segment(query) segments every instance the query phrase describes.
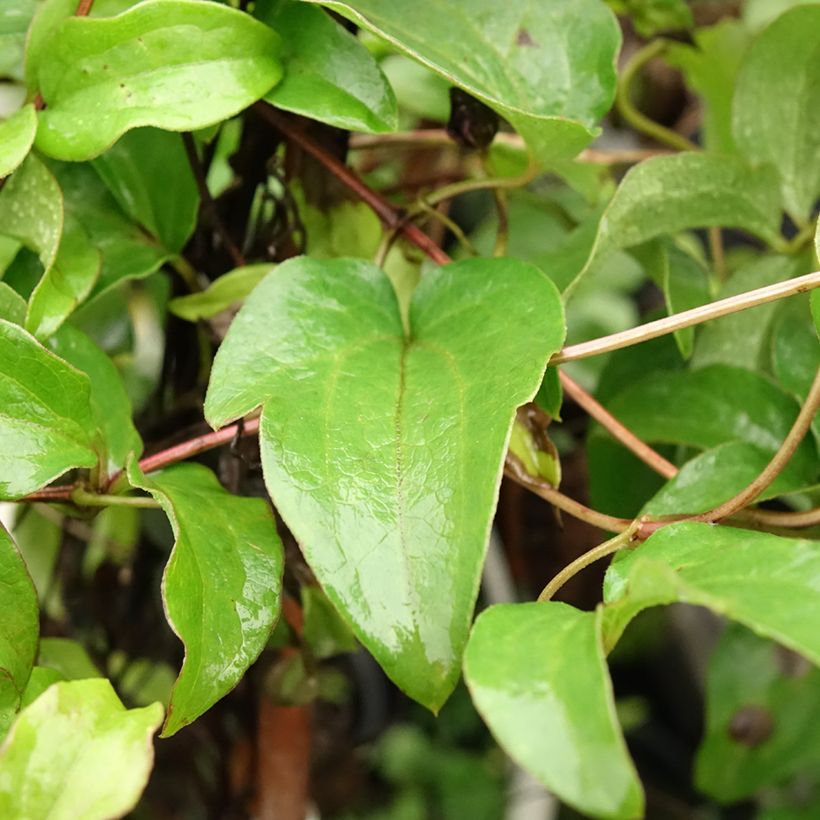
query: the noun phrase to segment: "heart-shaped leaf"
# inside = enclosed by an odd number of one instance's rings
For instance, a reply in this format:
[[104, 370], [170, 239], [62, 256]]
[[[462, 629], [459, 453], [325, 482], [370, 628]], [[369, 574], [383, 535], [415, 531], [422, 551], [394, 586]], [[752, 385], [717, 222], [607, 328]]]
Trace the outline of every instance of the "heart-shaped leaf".
[[88, 377], [47, 350], [22, 328], [5, 320], [0, 320], [0, 498], [17, 498], [39, 489], [72, 467], [92, 467], [98, 462], [94, 444], [94, 427], [90, 406], [90, 386]]
[[560, 798], [587, 816], [609, 818], [634, 818], [642, 816], [643, 793], [616, 719], [613, 694], [600, 637], [600, 612], [582, 612], [561, 602], [494, 606], [478, 617], [465, 653], [464, 674], [475, 705], [505, 750]]
[[148, 125], [175, 131], [194, 130], [228, 119], [264, 95], [281, 77], [278, 36], [271, 29], [246, 14], [219, 4], [194, 0], [147, 0], [119, 15], [107, 18], [72, 17], [62, 22], [52, 33], [37, 66], [37, 84], [47, 107], [42, 111], [35, 145], [46, 154], [62, 160], [84, 160], [96, 157], [128, 129]]
[[495, 109], [520, 132], [537, 158], [545, 162], [574, 155], [594, 138], [596, 121], [611, 107], [615, 88], [615, 61], [620, 45], [620, 32], [616, 20], [606, 5], [596, 0], [542, 0], [538, 3], [516, 0], [500, 3], [495, 0], [420, 0], [413, 5], [412, 23], [403, 0], [308, 0], [330, 7], [372, 32]]
[[549, 358], [565, 337], [562, 306], [556, 288], [537, 268], [509, 259], [467, 260], [427, 273], [413, 295], [405, 334], [399, 305], [386, 274], [365, 261], [297, 259], [282, 264], [257, 287], [240, 311], [216, 357], [205, 405], [206, 417], [215, 428], [263, 404], [260, 439], [266, 482], [274, 503], [298, 541], [327, 594], [388, 673], [408, 694], [435, 710], [455, 686], [475, 600], [514, 410], [535, 395]]
[[279, 614], [284, 554], [270, 507], [261, 499], [240, 498], [225, 491], [208, 468], [194, 464], [179, 465], [147, 478], [133, 460], [127, 474], [132, 485], [149, 491], [164, 508], [177, 539], [163, 576], [162, 591], [168, 621], [185, 646], [185, 660], [172, 692], [162, 736], [167, 737], [195, 720], [234, 687], [263, 649]]
[[752, 45], [745, 58], [737, 79], [732, 107], [734, 139], [741, 150], [754, 164], [769, 163], [779, 170], [785, 207], [796, 220], [802, 221], [809, 215], [820, 193], [820, 164], [816, 161], [820, 146], [820, 84], [816, 81], [820, 71], [820, 7], [807, 5], [786, 12], [767, 28]]
[[4, 528], [0, 525], [0, 625], [0, 740], [4, 736], [21, 702], [21, 695], [29, 678], [36, 657], [39, 632], [39, 611], [36, 591], [26, 567], [13, 541]]
[[267, 0], [256, 4], [255, 15], [274, 29], [282, 38], [283, 79], [266, 96], [266, 100], [276, 106], [344, 129], [379, 133], [396, 129], [398, 114], [395, 94], [375, 59], [361, 42], [323, 10], [292, 0]]
[[23, 162], [33, 143], [37, 128], [37, 116], [32, 104], [28, 104], [8, 118], [0, 123], [0, 178], [7, 176]]
[[54, 683], [19, 715], [0, 752], [0, 816], [10, 818], [102, 818], [123, 817], [134, 807], [147, 782], [154, 756], [151, 738], [162, 718], [162, 707], [157, 703], [141, 709], [126, 710], [107, 679], [90, 679]]

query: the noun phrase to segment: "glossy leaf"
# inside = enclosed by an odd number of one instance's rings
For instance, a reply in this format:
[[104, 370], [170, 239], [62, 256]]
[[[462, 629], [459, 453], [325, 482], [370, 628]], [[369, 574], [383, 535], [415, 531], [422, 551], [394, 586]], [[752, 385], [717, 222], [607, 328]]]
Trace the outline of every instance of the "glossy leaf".
[[13, 541], [4, 528], [0, 525], [0, 612], [0, 739], [4, 736], [21, 702], [21, 695], [26, 685], [36, 657], [39, 634], [39, 611], [36, 591], [25, 564]]
[[72, 17], [62, 22], [52, 34], [38, 67], [37, 80], [46, 108], [41, 112], [36, 144], [41, 151], [60, 160], [85, 160], [99, 155], [126, 131], [146, 124], [173, 131], [195, 130], [229, 118], [263, 96], [281, 78], [282, 70], [278, 57], [279, 39], [272, 30], [245, 14], [221, 5], [190, 0], [148, 0], [112, 18]]
[[676, 155], [651, 158], [632, 168], [623, 179], [603, 216], [599, 230], [599, 244], [630, 247], [664, 234], [672, 234], [692, 228], [715, 226], [732, 227], [742, 229], [770, 243], [779, 243], [780, 203], [776, 174], [770, 168], [753, 168], [737, 157], [682, 152]]
[[67, 210], [76, 218], [102, 256], [102, 264], [99, 277], [89, 297], [89, 302], [125, 280], [143, 278], [157, 270], [163, 262], [172, 257], [172, 252], [125, 215], [96, 173], [86, 164], [70, 163], [54, 163], [53, 166], [64, 195]]
[[820, 30], [820, 7], [807, 5], [790, 10], [781, 16], [756, 39], [746, 56], [738, 77], [733, 104], [733, 126], [735, 139], [742, 152], [754, 163], [769, 163], [779, 170], [785, 207], [796, 220], [801, 221], [808, 217], [820, 192], [820, 164], [816, 161], [820, 148], [820, 87], [816, 81], [820, 70], [820, 44], [816, 33]]
[[[647, 441], [680, 444], [706, 449], [734, 440], [744, 441], [771, 455], [780, 445], [787, 434], [798, 412], [797, 403], [767, 379], [749, 371], [715, 364], [700, 370], [671, 373], [662, 371], [637, 381], [608, 403], [607, 408], [637, 435]], [[811, 441], [801, 443], [789, 466], [809, 484], [816, 480], [818, 472], [817, 454]]]
[[30, 296], [25, 325], [27, 329], [39, 338], [47, 338], [55, 333], [68, 317], [91, 292], [100, 274], [102, 261], [100, 253], [76, 219], [66, 213], [63, 232], [56, 257], [52, 266], [46, 270]]
[[40, 817], [52, 820], [98, 820], [125, 815], [133, 808], [146, 784], [153, 762], [152, 736], [163, 717], [159, 703], [140, 709], [125, 710], [107, 679], [56, 682], [20, 714], [0, 751], [0, 817]]
[[204, 291], [174, 298], [169, 302], [168, 309], [177, 316], [192, 322], [213, 317], [232, 306], [240, 304], [252, 291], [256, 286], [274, 267], [270, 264], [258, 264], [236, 269], [219, 277]]
[[72, 218], [65, 219], [63, 194], [57, 181], [47, 167], [35, 156], [29, 156], [0, 192], [0, 230], [19, 241], [38, 256], [44, 270], [30, 297], [25, 323], [27, 329], [42, 339], [52, 334], [90, 292], [100, 272], [100, 257], [82, 227]]
[[254, 291], [234, 321], [216, 358], [205, 406], [206, 419], [217, 428], [263, 404], [260, 438], [266, 484], [277, 508], [300, 543], [323, 588], [388, 674], [415, 699], [437, 710], [455, 685], [475, 599], [514, 410], [537, 392], [548, 357], [558, 349], [564, 337], [562, 308], [556, 289], [537, 268], [508, 259], [462, 261], [427, 273], [411, 299], [406, 339], [397, 299], [385, 274], [364, 261], [294, 259], [278, 267]]
[[120, 375], [112, 360], [80, 330], [66, 324], [48, 343], [51, 350], [75, 367], [88, 375], [90, 384], [90, 400], [92, 415], [107, 449], [109, 472], [122, 468], [132, 453], [138, 457], [142, 451], [142, 441], [133, 424], [132, 418], [133, 412]]
[[227, 693], [232, 690], [263, 649], [279, 614], [283, 553], [272, 512], [264, 500], [236, 497], [224, 490], [211, 472], [198, 464], [179, 465], [146, 478], [133, 460], [128, 469], [130, 483], [151, 493], [162, 506], [171, 522], [176, 542], [163, 576], [162, 591], [168, 622], [185, 645], [185, 661], [174, 686], [162, 735], [168, 737], [196, 719]]
[[199, 192], [180, 135], [153, 128], [138, 128], [125, 134], [92, 164], [125, 213], [142, 225], [166, 247], [173, 252], [180, 252], [194, 231], [199, 210]]
[[370, 52], [349, 32], [322, 10], [293, 0], [269, 0], [258, 4], [254, 14], [278, 33], [282, 39], [283, 80], [266, 95], [266, 100], [277, 107], [344, 129], [377, 133], [394, 130], [397, 126], [397, 104], [393, 90]]
[[697, 754], [695, 779], [699, 790], [726, 804], [752, 796], [763, 787], [778, 785], [800, 771], [814, 771], [820, 763], [820, 672], [801, 657], [740, 627], [730, 626], [721, 637], [710, 659], [706, 682], [706, 721], [705, 734]]
[[0, 319], [0, 498], [17, 498], [39, 489], [72, 467], [93, 467], [97, 461], [93, 437], [94, 426], [89, 401], [90, 386], [88, 377], [45, 349], [29, 334], [18, 326]]
[[815, 664], [820, 665], [820, 628], [815, 600], [820, 577], [820, 542], [788, 538], [711, 524], [681, 522], [663, 527], [638, 548], [622, 555], [610, 565], [605, 581], [604, 643], [608, 647], [614, 645], [624, 628], [637, 613], [648, 607], [679, 601], [706, 607], [735, 621], [804, 655]]
[[619, 29], [611, 12], [598, 0], [581, 0], [570, 4], [555, 0], [533, 4], [519, 0], [501, 5], [491, 0], [453, 0], [445, 4], [427, 0], [413, 5], [412, 22], [408, 17], [406, 4], [398, 0], [357, 0], [348, 3], [337, 0], [309, 0], [328, 6], [387, 40], [391, 44], [492, 107], [521, 133], [536, 156], [543, 161], [575, 155], [595, 136], [595, 123], [608, 110], [613, 100], [615, 84], [614, 62], [620, 45]]
[[21, 325], [24, 323], [26, 310], [27, 306], [25, 300], [15, 291], [5, 283], [0, 280], [0, 319], [4, 319], [15, 324]]
[[477, 618], [465, 655], [464, 675], [476, 707], [504, 749], [517, 762], [532, 773], [559, 798], [587, 816], [609, 818], [635, 818], [643, 815], [643, 793], [618, 725], [610, 681], [600, 637], [600, 612], [583, 612], [560, 602], [493, 606]]
[[37, 116], [32, 104], [28, 104], [4, 121], [0, 122], [0, 178], [7, 176], [21, 164], [27, 155], [33, 143], [37, 128]]

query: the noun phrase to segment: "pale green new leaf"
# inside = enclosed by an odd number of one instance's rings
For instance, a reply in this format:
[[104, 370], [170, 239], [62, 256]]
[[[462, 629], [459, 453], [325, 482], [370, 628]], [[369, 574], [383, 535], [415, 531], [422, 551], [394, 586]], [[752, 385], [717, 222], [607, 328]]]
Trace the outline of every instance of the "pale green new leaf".
[[609, 648], [614, 644], [630, 620], [639, 612], [649, 607], [678, 601], [703, 606], [745, 625], [760, 635], [771, 638], [820, 665], [820, 626], [816, 604], [817, 592], [820, 587], [820, 542], [774, 535], [697, 522], [681, 522], [663, 527], [636, 549], [622, 555], [609, 568], [605, 581], [604, 643]]
[[36, 591], [27, 569], [13, 541], [4, 528], [0, 525], [0, 626], [0, 739], [4, 736], [21, 702], [21, 695], [29, 678], [36, 657], [39, 632], [39, 611]]
[[0, 498], [17, 498], [39, 489], [73, 467], [92, 467], [98, 462], [94, 444], [94, 424], [90, 407], [90, 386], [88, 377], [41, 346], [34, 337], [18, 326], [0, 319]]
[[226, 492], [208, 469], [196, 464], [178, 465], [153, 476], [145, 478], [134, 459], [129, 465], [128, 473], [131, 484], [150, 492], [165, 509], [177, 540], [163, 576], [162, 591], [168, 622], [185, 645], [185, 660], [172, 692], [162, 736], [167, 737], [195, 720], [234, 687], [262, 651], [279, 614], [284, 553], [271, 510], [264, 500], [238, 497]]
[[520, 132], [537, 158], [545, 162], [575, 155], [595, 136], [595, 123], [611, 107], [615, 86], [615, 59], [621, 42], [617, 21], [607, 7], [597, 0], [577, 0], [571, 4], [558, 0], [544, 0], [536, 4], [521, 0], [499, 3], [494, 0], [422, 0], [413, 4], [411, 14], [403, 0], [311, 0], [333, 9], [380, 36], [399, 49], [495, 109]]
[[783, 198], [787, 211], [799, 222], [807, 219], [820, 193], [820, 86], [817, 80], [820, 73], [820, 7], [808, 5], [792, 9], [781, 16], [760, 35], [748, 51], [738, 76], [733, 103], [733, 130], [736, 143], [749, 160], [755, 163], [769, 163], [779, 170]]
[[0, 122], [0, 178], [7, 176], [21, 164], [27, 155], [33, 143], [37, 128], [37, 117], [33, 104], [28, 104], [4, 121]]
[[176, 315], [191, 322], [212, 317], [234, 305], [241, 303], [264, 277], [272, 270], [272, 264], [256, 264], [237, 269], [219, 277], [204, 291], [174, 298], [168, 303], [168, 309]]
[[20, 713], [0, 751], [0, 816], [10, 818], [47, 818], [51, 820], [101, 820], [125, 815], [134, 807], [146, 784], [153, 762], [152, 737], [162, 718], [162, 707], [158, 704], [139, 709], [125, 710], [107, 679], [92, 679], [55, 683]]
[[383, 72], [369, 51], [349, 32], [322, 10], [293, 0], [269, 0], [257, 3], [255, 14], [282, 37], [283, 79], [264, 98], [277, 107], [348, 130], [380, 133], [397, 128], [398, 115], [395, 95]]
[[643, 792], [616, 719], [612, 688], [601, 643], [601, 612], [583, 612], [562, 603], [551, 602], [495, 606], [478, 616], [464, 657], [464, 675], [475, 705], [506, 753], [539, 779], [551, 792], [586, 816], [605, 818], [638, 818], [643, 814]]
[[35, 145], [45, 153], [58, 159], [85, 160], [99, 155], [127, 130], [147, 124], [174, 131], [194, 130], [228, 119], [263, 96], [283, 75], [278, 55], [280, 40], [272, 30], [244, 13], [215, 3], [192, 0], [148, 0], [121, 14], [110, 18], [71, 17], [60, 24], [49, 39], [37, 69], [37, 82], [47, 108], [42, 112]]
[[415, 699], [437, 710], [455, 685], [472, 614], [515, 407], [534, 397], [549, 359], [565, 338], [562, 307], [556, 288], [537, 268], [511, 259], [469, 260], [427, 272], [409, 302], [409, 334], [405, 336], [399, 304], [386, 274], [365, 261], [297, 258], [280, 265], [255, 289], [235, 319], [216, 358], [205, 406], [206, 419], [216, 428], [263, 405], [260, 439], [266, 483], [276, 506], [297, 539], [326, 593], [390, 676]]
[[180, 252], [194, 231], [199, 211], [200, 199], [196, 182], [180, 135], [153, 128], [139, 128], [125, 134], [92, 164], [125, 213], [141, 224], [167, 248], [174, 253]]
[[100, 432], [107, 451], [107, 464], [109, 472], [122, 468], [131, 454], [139, 457], [142, 451], [142, 441], [133, 424], [132, 417], [132, 408], [119, 372], [110, 358], [83, 332], [70, 325], [65, 325], [47, 342], [50, 349], [79, 370], [88, 375], [90, 384], [90, 401], [93, 418]]

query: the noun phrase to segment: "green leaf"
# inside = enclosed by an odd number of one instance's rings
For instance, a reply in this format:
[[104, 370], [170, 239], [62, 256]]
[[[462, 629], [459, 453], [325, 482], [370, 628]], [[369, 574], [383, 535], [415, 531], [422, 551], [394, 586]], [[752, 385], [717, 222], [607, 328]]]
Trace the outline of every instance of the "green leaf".
[[33, 104], [28, 104], [4, 121], [0, 122], [0, 178], [7, 176], [21, 164], [29, 152], [33, 143], [37, 129], [37, 117]]
[[4, 319], [15, 324], [22, 325], [24, 321], [27, 306], [25, 301], [18, 293], [5, 283], [0, 281], [0, 319]]
[[168, 309], [174, 314], [191, 322], [212, 317], [227, 309], [244, 301], [256, 286], [274, 267], [270, 264], [258, 264], [239, 268], [219, 277], [204, 291], [174, 298], [168, 303]]
[[478, 616], [465, 654], [464, 675], [474, 703], [503, 748], [517, 762], [531, 772], [559, 798], [587, 816], [607, 818], [635, 818], [643, 815], [643, 793], [617, 722], [614, 700], [601, 642], [600, 612], [582, 612], [560, 602], [497, 605]]
[[544, 377], [534, 400], [538, 406], [552, 418], [559, 421], [561, 420], [561, 410], [563, 402], [563, 390], [560, 379], [559, 371], [557, 366], [547, 367]]
[[303, 637], [315, 658], [325, 658], [356, 651], [358, 645], [354, 636], [321, 589], [313, 586], [304, 585], [300, 588], [304, 620]]
[[98, 176], [88, 165], [75, 163], [53, 163], [54, 170], [63, 192], [67, 209], [80, 223], [102, 256], [102, 266], [98, 280], [88, 299], [94, 299], [125, 280], [143, 278], [154, 272], [174, 254], [126, 216]]
[[699, 29], [693, 34], [694, 46], [670, 41], [664, 53], [664, 58], [668, 64], [681, 70], [688, 86], [699, 96], [703, 106], [703, 138], [706, 149], [718, 153], [736, 153], [732, 131], [732, 101], [738, 72], [750, 40], [749, 31], [743, 23], [734, 19], [724, 19], [715, 25]]
[[53, 669], [60, 673], [63, 678], [71, 680], [101, 677], [100, 672], [92, 661], [84, 647], [76, 641], [63, 638], [42, 638], [39, 645], [38, 662], [40, 666]]
[[771, 534], [695, 522], [681, 522], [663, 527], [635, 550], [623, 554], [610, 566], [605, 580], [604, 643], [608, 648], [613, 645], [631, 619], [645, 608], [677, 601], [706, 607], [746, 626], [760, 635], [771, 638], [820, 665], [820, 632], [816, 603], [816, 590], [820, 581], [820, 542], [779, 537]]
[[100, 274], [102, 261], [100, 252], [92, 243], [85, 231], [73, 216], [67, 213], [57, 255], [52, 266], [46, 270], [30, 296], [25, 327], [39, 338], [47, 338], [55, 333], [80, 303], [88, 297]]
[[35, 145], [46, 154], [62, 160], [85, 160], [99, 155], [129, 129], [149, 125], [172, 131], [196, 130], [231, 117], [263, 96], [280, 79], [279, 38], [273, 31], [246, 14], [215, 3], [186, 0], [148, 0], [117, 16], [103, 19], [72, 17], [62, 22], [52, 34], [38, 67], [37, 79], [46, 107], [42, 112]]
[[[729, 315], [707, 324], [698, 331], [691, 363], [694, 369], [714, 364], [725, 364], [757, 371], [768, 365], [768, 344], [773, 319], [778, 308], [777, 303], [770, 303]], [[748, 263], [738, 268], [717, 294], [717, 298], [723, 299], [785, 280], [807, 271], [801, 267], [799, 261], [783, 256], [754, 256]]]
[[[696, 371], [659, 372], [636, 382], [615, 397], [606, 407], [637, 435], [646, 441], [679, 444], [706, 449], [734, 440], [744, 441], [770, 454], [776, 451], [789, 431], [798, 411], [796, 402], [763, 376], [745, 370], [716, 364]], [[809, 484], [818, 474], [817, 453], [812, 443], [808, 440], [801, 443], [789, 466]]]
[[693, 25], [692, 12], [684, 0], [609, 0], [608, 4], [617, 12], [629, 15], [636, 30], [643, 37], [648, 38], [661, 31], [687, 29]]
[[112, 472], [123, 467], [131, 453], [138, 457], [142, 451], [142, 441], [133, 424], [131, 405], [118, 370], [109, 357], [81, 331], [65, 324], [56, 335], [49, 340], [50, 349], [79, 370], [88, 375], [90, 384], [90, 400], [92, 415], [104, 441], [108, 455], [108, 471]]
[[322, 10], [291, 0], [269, 0], [257, 4], [255, 15], [276, 31], [282, 38], [283, 79], [264, 98], [277, 107], [348, 130], [380, 133], [395, 130], [398, 122], [397, 102], [392, 89], [374, 58], [358, 40]]
[[0, 602], [0, 739], [4, 736], [21, 702], [21, 696], [28, 680], [36, 657], [39, 634], [39, 610], [36, 591], [24, 562], [13, 541], [4, 528], [0, 525]]
[[780, 244], [780, 201], [776, 175], [771, 168], [753, 168], [737, 157], [682, 152], [678, 154], [649, 159], [632, 168], [625, 176], [603, 216], [599, 230], [599, 243], [622, 248], [640, 244], [662, 234], [672, 234], [688, 229], [715, 226], [740, 228], [774, 245]]
[[145, 227], [172, 252], [180, 252], [194, 231], [199, 211], [200, 200], [196, 182], [180, 135], [153, 128], [138, 128], [125, 134], [92, 164], [124, 212]]
[[5, 0], [0, 6], [0, 74], [16, 80], [22, 80], [22, 65], [27, 31], [38, 5], [37, 0]]
[[696, 783], [700, 790], [724, 803], [732, 803], [754, 795], [760, 788], [779, 784], [802, 770], [813, 771], [820, 765], [820, 670], [811, 667], [806, 660], [740, 627], [730, 626], [721, 637], [710, 659], [706, 683], [706, 726], [696, 763]]
[[327, 595], [387, 672], [410, 695], [435, 711], [455, 686], [476, 594], [515, 407], [532, 398], [542, 379], [547, 359], [560, 347], [564, 334], [563, 312], [557, 290], [537, 268], [510, 259], [466, 260], [426, 273], [409, 304], [409, 334], [405, 338], [399, 306], [387, 276], [364, 261], [297, 259], [281, 264], [256, 289], [240, 311], [217, 355], [205, 404], [206, 417], [215, 428], [263, 404], [260, 438], [266, 484], [277, 508], [296, 537]]
[[374, 33], [496, 110], [520, 132], [539, 161], [575, 156], [596, 134], [595, 124], [612, 104], [615, 86], [615, 60], [620, 44], [620, 30], [613, 15], [599, 0], [578, 0], [572, 3], [550, 0], [534, 4], [521, 0], [500, 4], [491, 0], [452, 0], [445, 4], [430, 0], [414, 3], [411, 20], [403, 0], [357, 0], [348, 3], [335, 0], [308, 0], [322, 3]]
[[21, 698], [21, 709], [24, 709], [32, 703], [52, 685], [57, 682], [65, 679], [63, 675], [55, 669], [41, 666], [33, 666], [31, 673]]
[[0, 319], [0, 498], [17, 498], [39, 489], [73, 467], [93, 467], [97, 462], [93, 436], [94, 427], [89, 402], [90, 385], [88, 377], [42, 347], [35, 339], [19, 326]]
[[820, 191], [820, 164], [816, 161], [820, 148], [820, 86], [816, 81], [820, 71], [820, 6], [802, 6], [786, 12], [767, 28], [752, 45], [745, 58], [738, 77], [733, 104], [733, 127], [736, 143], [749, 160], [757, 164], [769, 163], [779, 170], [783, 199], [786, 209], [796, 221], [801, 222], [809, 216]]
[[162, 708], [158, 703], [141, 709], [125, 710], [107, 679], [56, 682], [20, 714], [0, 751], [0, 815], [11, 818], [35, 817], [53, 820], [91, 820], [125, 815], [134, 807], [147, 781], [153, 762], [152, 736], [162, 718]]
[[26, 329], [42, 338], [51, 335], [89, 293], [100, 272], [100, 256], [81, 226], [72, 218], [65, 219], [63, 196], [57, 181], [47, 167], [37, 157], [30, 155], [0, 192], [0, 230], [19, 241], [38, 256], [44, 271], [31, 296], [25, 322]]
[[[643, 508], [643, 512], [651, 515], [694, 514], [708, 511], [737, 494], [759, 476], [770, 460], [772, 454], [744, 441], [729, 441], [698, 455], [686, 462], [675, 477], [669, 480]], [[760, 501], [803, 490], [817, 483], [817, 475], [808, 476], [790, 464], [780, 473], [772, 484], [758, 497]]]
[[185, 659], [172, 693], [162, 737], [170, 736], [199, 717], [236, 685], [264, 647], [279, 614], [284, 554], [271, 510], [264, 500], [236, 497], [224, 490], [211, 472], [201, 465], [182, 464], [146, 478], [133, 459], [127, 469], [131, 485], [149, 491], [165, 510], [174, 531], [176, 542], [163, 576], [162, 591], [168, 622], [185, 645]]

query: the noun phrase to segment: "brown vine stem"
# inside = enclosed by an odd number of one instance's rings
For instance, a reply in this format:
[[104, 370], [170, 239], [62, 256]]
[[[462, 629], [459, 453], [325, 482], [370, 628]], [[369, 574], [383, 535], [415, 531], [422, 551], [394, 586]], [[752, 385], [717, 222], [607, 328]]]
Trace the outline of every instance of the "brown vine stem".
[[714, 319], [780, 299], [809, 291], [820, 286], [820, 270], [805, 275], [723, 299], [624, 331], [564, 348], [551, 359], [550, 364], [559, 364], [598, 355], [620, 349]]
[[738, 512], [753, 502], [779, 475], [792, 457], [807, 433], [820, 406], [820, 368], [818, 368], [809, 392], [793, 425], [780, 447], [769, 463], [755, 480], [733, 497], [712, 510], [693, 516], [692, 520], [711, 522], [719, 521]]
[[562, 370], [559, 370], [559, 378], [566, 393], [593, 418], [597, 421], [618, 441], [657, 473], [667, 479], [674, 477], [679, 470], [670, 462], [644, 442], [627, 428], [593, 397]]
[[86, 16], [89, 14], [92, 8], [94, 0], [79, 0], [75, 13], [75, 16], [81, 17]]
[[412, 223], [405, 223], [403, 218], [391, 204], [368, 186], [350, 169], [310, 139], [287, 117], [264, 102], [255, 103], [253, 108], [260, 116], [322, 164], [341, 182], [371, 208], [388, 229], [399, 229], [405, 237], [437, 263], [443, 265], [451, 261], [448, 255], [428, 236]]
[[543, 589], [537, 598], [537, 602], [545, 602], [551, 600], [557, 591], [566, 584], [569, 580], [591, 564], [603, 558], [632, 545], [637, 540], [637, 534], [643, 522], [638, 518], [630, 524], [630, 526], [607, 541], [582, 554], [556, 574]]
[[201, 206], [207, 213], [212, 225], [225, 247], [235, 267], [243, 267], [246, 263], [243, 255], [235, 244], [219, 214], [218, 210], [209, 190], [204, 170], [198, 154], [193, 135], [189, 132], [182, 132], [182, 138], [184, 147], [200, 196]]
[[521, 462], [515, 455], [508, 453], [506, 457], [504, 471], [507, 476], [569, 515], [606, 531], [620, 533], [632, 526], [631, 520], [611, 516], [592, 509], [581, 503], [567, 496], [544, 481], [537, 478], [528, 473]]

